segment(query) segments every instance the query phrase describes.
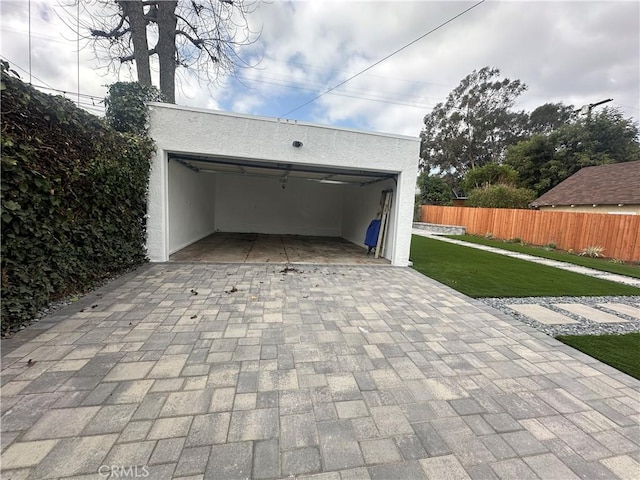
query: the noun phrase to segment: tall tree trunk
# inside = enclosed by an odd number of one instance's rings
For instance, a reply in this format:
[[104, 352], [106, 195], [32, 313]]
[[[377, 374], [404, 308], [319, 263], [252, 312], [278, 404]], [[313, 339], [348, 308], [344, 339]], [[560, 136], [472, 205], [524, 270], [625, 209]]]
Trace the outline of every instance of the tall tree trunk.
[[177, 7], [177, 0], [171, 1], [158, 1], [158, 8], [157, 22], [158, 26], [158, 42], [156, 48], [159, 60], [160, 74], [160, 90], [166, 102], [175, 103], [175, 81], [176, 59], [176, 50], [175, 41], [177, 20], [175, 15], [175, 11]]
[[144, 15], [143, 4], [141, 0], [120, 0], [119, 3], [123, 10], [123, 14], [128, 18], [131, 30], [131, 35], [134, 51], [134, 56], [139, 84], [147, 86], [152, 86], [149, 57], [149, 50], [147, 38], [146, 22]]

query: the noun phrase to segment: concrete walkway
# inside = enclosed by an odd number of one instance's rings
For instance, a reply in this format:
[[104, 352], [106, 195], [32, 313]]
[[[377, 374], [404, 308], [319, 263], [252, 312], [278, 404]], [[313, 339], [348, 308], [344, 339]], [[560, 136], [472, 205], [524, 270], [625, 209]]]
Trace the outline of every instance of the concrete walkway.
[[413, 228], [412, 234], [431, 238], [446, 242], [486, 251], [502, 255], [520, 259], [586, 275], [628, 285], [635, 286], [640, 288], [640, 279], [593, 269], [573, 264], [520, 253], [497, 248], [449, 238], [434, 234], [421, 229]]
[[133, 477], [156, 479], [309, 478], [328, 480], [367, 479], [633, 479], [640, 473], [640, 382], [605, 365], [485, 305], [406, 268], [371, 266], [302, 266], [283, 272], [275, 265], [150, 264], [2, 342], [2, 479], [51, 478], [95, 479]]

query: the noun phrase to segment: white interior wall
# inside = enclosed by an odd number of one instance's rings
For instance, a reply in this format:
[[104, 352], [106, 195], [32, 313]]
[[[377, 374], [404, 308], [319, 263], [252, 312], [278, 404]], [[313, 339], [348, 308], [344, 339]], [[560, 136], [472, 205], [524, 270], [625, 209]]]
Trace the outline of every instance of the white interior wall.
[[168, 195], [169, 255], [209, 235], [215, 231], [215, 175], [211, 174], [198, 173], [174, 161], [169, 161], [168, 166]]
[[[391, 189], [395, 190], [395, 184], [391, 179], [383, 182], [361, 187], [357, 186], [344, 186], [344, 193], [342, 223], [342, 237], [357, 245], [364, 247], [364, 241], [367, 229], [371, 221], [375, 219], [380, 207], [381, 194], [383, 190]], [[384, 257], [390, 258], [390, 253], [394, 248], [395, 234], [390, 230], [387, 236], [387, 240]], [[391, 213], [392, 213], [388, 227], [393, 227], [395, 220], [394, 208]], [[396, 203], [395, 192], [393, 202]]]
[[289, 178], [283, 190], [279, 177], [261, 177], [230, 174], [216, 174], [215, 226], [217, 231], [228, 232], [307, 235], [314, 236], [341, 236], [342, 222], [342, 185], [332, 185], [301, 179]]

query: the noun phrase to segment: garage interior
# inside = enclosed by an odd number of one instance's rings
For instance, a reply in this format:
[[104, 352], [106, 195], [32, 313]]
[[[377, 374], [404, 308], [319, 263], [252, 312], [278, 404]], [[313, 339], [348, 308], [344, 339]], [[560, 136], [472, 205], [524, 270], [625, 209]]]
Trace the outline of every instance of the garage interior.
[[[392, 249], [392, 235], [388, 233], [379, 259], [372, 253], [367, 255], [364, 239], [367, 228], [380, 211], [381, 192], [396, 189], [397, 174], [385, 172], [219, 157], [168, 153], [168, 226], [169, 260], [175, 262], [326, 264], [389, 265], [390, 261], [384, 255]], [[395, 208], [391, 205], [389, 224], [393, 225]]]

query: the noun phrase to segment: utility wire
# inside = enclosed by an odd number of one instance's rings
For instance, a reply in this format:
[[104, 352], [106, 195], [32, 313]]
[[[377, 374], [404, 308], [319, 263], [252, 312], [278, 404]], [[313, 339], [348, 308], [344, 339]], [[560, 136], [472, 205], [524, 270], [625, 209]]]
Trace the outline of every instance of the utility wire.
[[[77, 92], [72, 92], [54, 88], [50, 87], [40, 86], [42, 85], [33, 84], [32, 87], [57, 92], [64, 94], [77, 95]], [[83, 93], [79, 93], [80, 97], [86, 98], [99, 103], [103, 103], [105, 101], [100, 97]]]
[[[33, 78], [43, 83], [45, 85], [29, 84], [33, 87], [57, 92], [72, 95], [77, 93], [52, 87], [50, 84], [39, 78], [34, 75], [33, 74]], [[9, 62], [11, 66], [16, 68], [24, 73], [28, 73], [28, 71], [23, 68], [10, 60], [6, 57], [2, 55], [0, 57]], [[80, 96], [88, 98], [92, 100], [96, 100], [101, 103], [105, 100], [101, 97], [84, 93], [80, 93]]]
[[53, 88], [52, 86], [45, 81], [39, 78], [34, 75], [31, 75], [29, 71], [21, 67], [16, 63], [7, 58], [5, 55], [0, 56], [12, 66], [20, 70], [24, 73], [30, 75], [30, 79], [32, 77], [46, 85], [51, 88]]
[[[323, 86], [323, 82], [311, 78], [306, 81], [300, 81], [286, 75], [274, 74], [268, 73], [261, 75], [236, 75], [236, 79], [250, 82], [271, 84], [276, 85], [293, 88], [300, 88], [317, 93]], [[388, 100], [403, 101], [404, 97], [399, 92], [379, 89], [371, 90], [364, 90], [361, 88], [341, 88], [341, 92], [358, 96], [366, 94], [367, 98], [371, 96]], [[425, 101], [439, 101], [441, 97], [429, 96], [421, 96], [417, 95], [412, 97], [414, 102], [418, 100]], [[330, 93], [334, 95], [339, 95], [335, 92]]]
[[[66, 91], [52, 87], [46, 82], [32, 74], [33, 78], [43, 83], [47, 86], [28, 83], [33, 87], [38, 89], [52, 91], [60, 93], [64, 95], [78, 95], [78, 101], [71, 100], [77, 104], [77, 106], [86, 110], [90, 111], [90, 113], [98, 113], [103, 114], [105, 109], [103, 104], [104, 100], [99, 97], [83, 93]], [[12, 66], [25, 73], [29, 73], [28, 71], [3, 56], [0, 56], [11, 64], [11, 68]], [[86, 99], [92, 100], [89, 104]], [[81, 96], [83, 100], [79, 100]]]
[[427, 36], [443, 27], [485, 2], [485, 0], [481, 0], [475, 4], [429, 31], [376, 62], [371, 65], [334, 86], [299, 106], [281, 115], [281, 117], [285, 117], [290, 114], [302, 108], [343, 85], [376, 66], [410, 46], [421, 40]]
[[[387, 97], [372, 98], [359, 95], [351, 95], [347, 93], [342, 93], [332, 92], [329, 94], [333, 95], [370, 101], [405, 106], [423, 109], [433, 108], [425, 105], [421, 105], [414, 103], [410, 103], [398, 101]], [[249, 78], [239, 77], [243, 81], [260, 83], [281, 86], [314, 92], [317, 91], [315, 87], [291, 84], [273, 82], [266, 80], [261, 80]]]

